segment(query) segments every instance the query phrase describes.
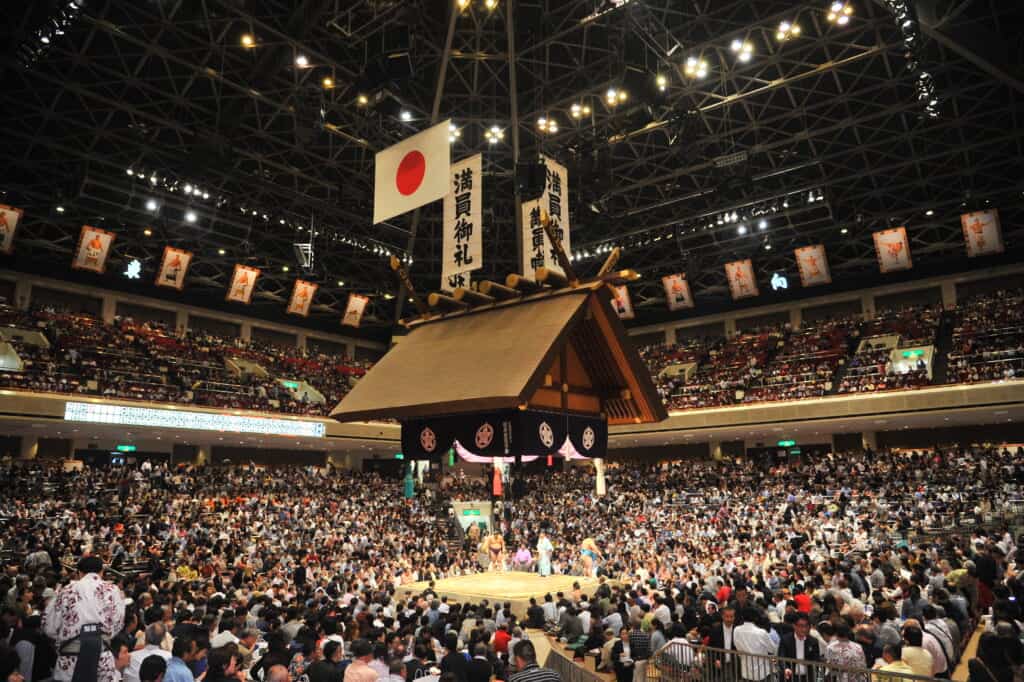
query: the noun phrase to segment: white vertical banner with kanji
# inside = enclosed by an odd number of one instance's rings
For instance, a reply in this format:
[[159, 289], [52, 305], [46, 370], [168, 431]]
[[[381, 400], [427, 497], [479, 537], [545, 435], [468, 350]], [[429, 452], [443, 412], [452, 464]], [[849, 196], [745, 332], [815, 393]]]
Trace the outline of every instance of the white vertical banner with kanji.
[[993, 209], [991, 210], [979, 211], [961, 215], [961, 222], [968, 255], [970, 257], [1002, 253], [1004, 248], [998, 211]]
[[571, 253], [570, 225], [569, 220], [569, 190], [567, 168], [549, 158], [541, 157], [546, 166], [546, 179], [544, 192], [539, 199], [522, 203], [522, 273], [530, 278], [538, 267], [544, 267], [564, 274], [550, 242], [547, 237], [541, 224], [542, 213], [547, 213], [551, 219], [553, 232], [560, 241], [566, 254]]
[[24, 212], [20, 209], [0, 204], [0, 253], [10, 255], [13, 251], [13, 243], [15, 234], [20, 220]]
[[751, 259], [747, 259], [726, 263], [725, 269], [732, 297], [735, 300], [759, 295], [759, 290], [756, 282]]
[[612, 288], [614, 292], [613, 306], [620, 319], [626, 320], [636, 318], [627, 286], [623, 285], [615, 286], [613, 284]]
[[106, 261], [115, 235], [111, 232], [87, 225], [83, 225], [81, 229], [80, 238], [75, 257], [72, 263], [72, 268], [76, 269], [87, 270], [101, 274], [105, 272]]
[[694, 307], [691, 291], [685, 273], [681, 273], [662, 277], [662, 281], [668, 307], [670, 311], [675, 311]]
[[261, 271], [257, 268], [236, 264], [231, 282], [226, 299], [231, 302], [250, 303], [256, 280], [259, 276]]
[[874, 243], [881, 273], [912, 269], [912, 262], [909, 242], [905, 226], [902, 226], [873, 233]]
[[450, 190], [443, 200], [443, 225], [441, 290], [453, 290], [459, 287], [470, 287], [470, 272], [483, 267], [482, 236], [482, 154], [478, 154], [451, 165], [450, 178]]
[[803, 287], [808, 287], [832, 283], [825, 247], [821, 244], [818, 244], [794, 249], [795, 257]]
[[310, 307], [317, 288], [318, 284], [299, 279], [294, 283], [293, 292], [287, 310], [287, 314], [296, 314], [304, 317], [308, 316]]
[[193, 256], [192, 252], [172, 247], [165, 246], [164, 253], [155, 283], [158, 286], [174, 288], [180, 291], [183, 289], [185, 278]]
[[369, 301], [368, 297], [354, 293], [350, 293], [345, 313], [341, 324], [355, 327], [359, 327], [367, 305]]

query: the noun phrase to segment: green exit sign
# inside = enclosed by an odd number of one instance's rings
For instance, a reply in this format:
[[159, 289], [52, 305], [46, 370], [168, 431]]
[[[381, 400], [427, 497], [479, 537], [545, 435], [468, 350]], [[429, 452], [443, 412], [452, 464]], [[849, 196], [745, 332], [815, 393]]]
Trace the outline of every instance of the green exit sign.
[[777, 442], [777, 447], [790, 447], [796, 444], [796, 440], [781, 440]]
[[902, 356], [904, 358], [918, 358], [924, 356], [924, 349], [914, 349], [912, 350], [903, 351]]
[[295, 381], [287, 380], [283, 380], [281, 383], [287, 388], [293, 390], [297, 390], [300, 386], [299, 382]]
[[465, 509], [461, 512], [463, 516], [481, 516], [481, 510], [477, 509]]
[[120, 444], [115, 447], [118, 452], [125, 452], [123, 453], [132, 452], [136, 452], [137, 448], [135, 445], [124, 444]]
[[396, 453], [393, 457], [397, 460], [404, 460], [404, 453]]

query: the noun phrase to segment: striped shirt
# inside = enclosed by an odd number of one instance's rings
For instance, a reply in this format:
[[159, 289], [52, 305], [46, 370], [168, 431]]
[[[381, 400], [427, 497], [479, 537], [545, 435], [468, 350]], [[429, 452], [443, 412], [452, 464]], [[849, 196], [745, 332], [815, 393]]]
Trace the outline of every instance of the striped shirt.
[[561, 682], [561, 678], [559, 674], [553, 670], [539, 667], [536, 663], [527, 666], [517, 673], [511, 676], [510, 682]]

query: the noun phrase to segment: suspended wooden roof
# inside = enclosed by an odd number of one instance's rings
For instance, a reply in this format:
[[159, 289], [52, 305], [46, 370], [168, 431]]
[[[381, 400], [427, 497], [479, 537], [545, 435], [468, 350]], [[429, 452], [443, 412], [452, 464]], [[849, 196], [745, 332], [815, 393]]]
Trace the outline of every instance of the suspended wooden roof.
[[408, 324], [411, 331], [368, 372], [330, 415], [340, 421], [417, 417], [514, 408], [558, 409], [581, 414], [606, 415], [609, 424], [656, 422], [668, 417], [648, 372], [611, 305], [611, 290], [602, 282], [588, 282], [572, 288], [545, 289], [536, 293], [416, 320]]

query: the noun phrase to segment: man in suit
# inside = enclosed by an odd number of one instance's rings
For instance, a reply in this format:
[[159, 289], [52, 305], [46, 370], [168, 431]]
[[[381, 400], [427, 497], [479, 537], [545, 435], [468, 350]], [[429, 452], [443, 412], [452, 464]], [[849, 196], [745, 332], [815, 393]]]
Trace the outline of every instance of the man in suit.
[[[716, 649], [735, 651], [734, 630], [736, 623], [736, 612], [734, 607], [727, 605], [721, 609], [721, 622], [712, 627], [709, 639], [709, 647]], [[716, 670], [720, 671], [721, 679], [725, 682], [739, 679], [739, 656], [732, 654], [716, 651], [708, 651], [710, 663]]]
[[479, 642], [474, 647], [473, 651], [474, 655], [473, 659], [468, 662], [466, 668], [467, 682], [489, 682], [494, 675], [493, 667], [487, 657], [488, 650], [486, 644]]
[[[801, 613], [796, 616], [793, 626], [793, 632], [785, 635], [781, 639], [779, 646], [778, 655], [784, 659], [794, 659], [810, 661], [822, 661], [819, 644], [816, 638], [809, 636], [810, 630], [810, 622], [807, 614]], [[810, 667], [791, 661], [782, 660], [780, 664], [781, 676], [785, 682], [808, 682], [812, 677]]]

